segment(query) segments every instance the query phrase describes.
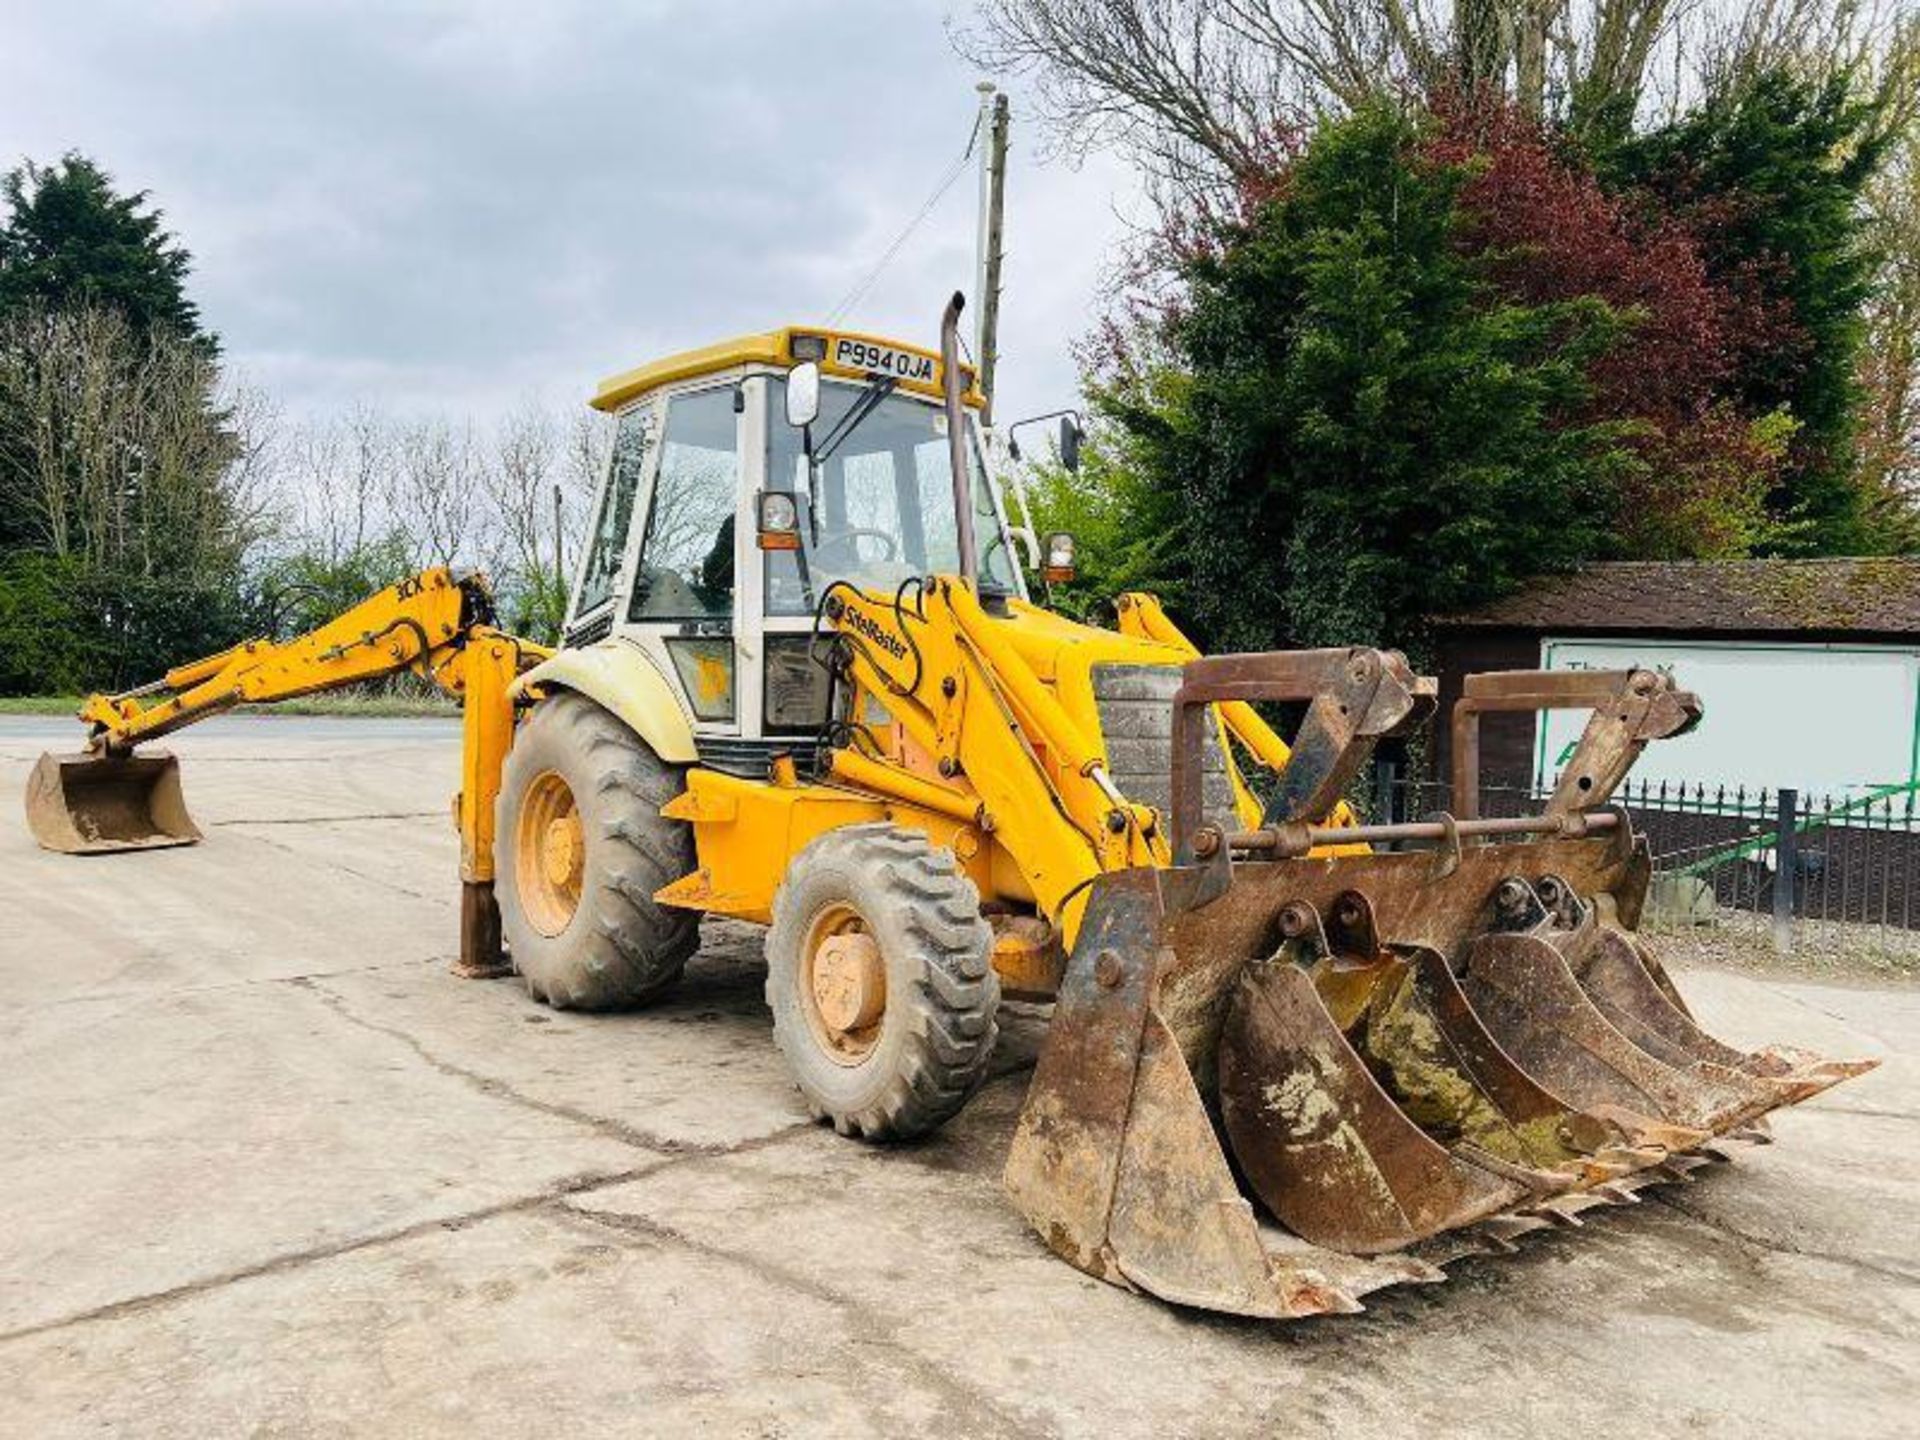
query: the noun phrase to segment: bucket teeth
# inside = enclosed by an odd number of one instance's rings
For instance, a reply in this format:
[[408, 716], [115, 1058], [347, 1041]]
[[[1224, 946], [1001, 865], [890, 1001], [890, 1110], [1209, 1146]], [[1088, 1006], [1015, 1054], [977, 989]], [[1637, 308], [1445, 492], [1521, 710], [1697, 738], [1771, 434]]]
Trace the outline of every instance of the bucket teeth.
[[1479, 1232], [1500, 1247], [1509, 1250], [1517, 1248], [1513, 1243], [1522, 1236], [1551, 1228], [1554, 1222], [1535, 1215], [1516, 1213], [1506, 1213], [1484, 1218], [1478, 1226]]
[[1670, 1124], [1609, 1104], [1593, 1106], [1593, 1112], [1615, 1126], [1633, 1149], [1660, 1155], [1688, 1150], [1707, 1140], [1712, 1132], [1707, 1130]]
[[1679, 1183], [1691, 1183], [1693, 1172], [1712, 1163], [1703, 1156], [1697, 1153], [1672, 1155], [1655, 1167], [1656, 1172], [1664, 1179]]

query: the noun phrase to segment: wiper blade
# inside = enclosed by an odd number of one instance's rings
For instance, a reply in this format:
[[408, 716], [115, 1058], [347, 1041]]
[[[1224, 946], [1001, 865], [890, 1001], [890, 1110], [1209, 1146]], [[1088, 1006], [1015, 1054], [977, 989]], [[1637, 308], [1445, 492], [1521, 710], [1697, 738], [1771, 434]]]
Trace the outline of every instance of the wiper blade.
[[816, 463], [822, 463], [831, 457], [834, 452], [898, 385], [897, 377], [879, 376], [874, 379], [833, 429], [815, 448], [813, 457]]

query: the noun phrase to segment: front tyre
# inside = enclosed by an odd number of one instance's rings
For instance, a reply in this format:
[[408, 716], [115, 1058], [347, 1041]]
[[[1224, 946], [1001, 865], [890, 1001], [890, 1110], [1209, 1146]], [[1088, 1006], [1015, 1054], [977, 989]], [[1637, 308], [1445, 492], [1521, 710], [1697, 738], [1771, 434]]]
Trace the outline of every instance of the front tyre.
[[560, 1009], [596, 1010], [644, 1004], [670, 989], [698, 944], [696, 913], [655, 903], [655, 891], [695, 870], [695, 849], [690, 825], [660, 816], [660, 809], [683, 789], [681, 770], [663, 763], [637, 735], [609, 712], [581, 696], [564, 692], [539, 703], [520, 728], [504, 766], [496, 813], [496, 887], [502, 930], [513, 962], [533, 997]]
[[850, 826], [819, 836], [795, 857], [775, 897], [766, 948], [769, 967], [766, 992], [777, 1042], [815, 1116], [830, 1120], [840, 1133], [873, 1139], [906, 1138], [928, 1133], [953, 1115], [984, 1077], [997, 1032], [998, 979], [991, 965], [992, 931], [980, 914], [978, 892], [951, 855], [915, 832], [879, 823]]

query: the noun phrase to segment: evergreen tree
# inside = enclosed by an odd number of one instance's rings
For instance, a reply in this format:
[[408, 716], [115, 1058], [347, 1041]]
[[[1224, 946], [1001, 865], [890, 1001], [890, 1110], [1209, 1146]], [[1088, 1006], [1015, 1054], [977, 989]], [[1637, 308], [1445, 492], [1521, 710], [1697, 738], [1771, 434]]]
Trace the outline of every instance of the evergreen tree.
[[1811, 553], [1850, 553], [1873, 547], [1863, 493], [1854, 480], [1853, 430], [1860, 401], [1859, 358], [1875, 267], [1863, 197], [1889, 140], [1877, 102], [1861, 98], [1845, 73], [1817, 83], [1775, 69], [1656, 130], [1624, 141], [1599, 162], [1617, 183], [1641, 188], [1696, 233], [1712, 279], [1725, 296], [1732, 371], [1724, 387], [1748, 415], [1784, 412], [1798, 425], [1796, 444], [1769, 507], [1798, 524], [1792, 547]]
[[162, 214], [148, 203], [147, 192], [117, 193], [108, 174], [89, 158], [70, 151], [51, 167], [25, 162], [0, 178], [0, 198], [8, 211], [0, 230], [0, 318], [29, 309], [47, 313], [91, 306], [115, 309], [140, 336], [160, 328], [212, 351], [217, 341], [203, 329], [197, 308], [184, 292], [192, 256], [162, 226]]
[[1261, 649], [1277, 644], [1419, 643], [1421, 617], [1474, 604], [1543, 569], [1557, 568], [1604, 550], [1622, 456], [1613, 427], [1582, 423], [1589, 365], [1622, 332], [1619, 316], [1595, 298], [1530, 305], [1501, 297], [1486, 280], [1485, 262], [1458, 244], [1458, 195], [1470, 171], [1424, 157], [1419, 125], [1382, 103], [1322, 129], [1277, 189], [1182, 265], [1187, 299], [1169, 334], [1183, 383], [1109, 390], [1102, 405], [1136, 442], [1135, 454], [1156, 469], [1155, 488], [1178, 496], [1185, 518], [1170, 559], [1185, 615], [1208, 650]]
[[232, 642], [240, 634], [241, 558], [256, 527], [244, 487], [245, 448], [220, 400], [217, 344], [184, 291], [191, 260], [143, 193], [119, 194], [105, 171], [84, 156], [69, 154], [50, 167], [27, 162], [0, 179], [0, 571], [0, 688], [112, 685]]

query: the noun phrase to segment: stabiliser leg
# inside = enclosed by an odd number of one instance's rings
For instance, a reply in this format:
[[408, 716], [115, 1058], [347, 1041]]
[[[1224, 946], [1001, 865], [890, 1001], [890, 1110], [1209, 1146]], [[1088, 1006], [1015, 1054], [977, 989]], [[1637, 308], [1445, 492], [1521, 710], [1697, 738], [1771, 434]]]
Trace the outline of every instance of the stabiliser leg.
[[514, 708], [509, 690], [518, 672], [518, 648], [510, 637], [482, 630], [459, 652], [457, 681], [463, 704], [462, 785], [457, 813], [462, 843], [461, 947], [452, 972], [463, 978], [493, 978], [513, 973], [503, 952], [500, 915], [494, 891], [495, 810], [503, 766], [513, 738]]

